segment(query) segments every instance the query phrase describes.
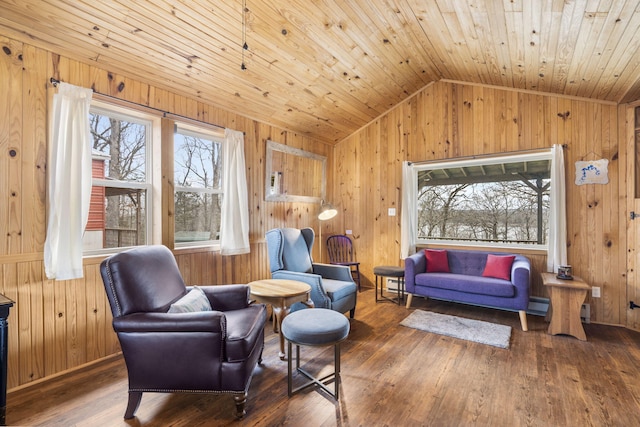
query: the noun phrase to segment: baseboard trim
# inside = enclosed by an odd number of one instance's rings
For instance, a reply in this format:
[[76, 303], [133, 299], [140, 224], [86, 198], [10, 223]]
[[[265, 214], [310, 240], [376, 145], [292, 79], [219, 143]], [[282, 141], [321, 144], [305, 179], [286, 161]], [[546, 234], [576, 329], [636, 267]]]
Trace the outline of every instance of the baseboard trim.
[[48, 376], [43, 377], [33, 381], [17, 386], [7, 390], [7, 394], [46, 382], [48, 381], [91, 366], [115, 358], [122, 356], [122, 351], [117, 352], [103, 357], [83, 364]]
[[549, 304], [549, 299], [540, 297], [530, 297], [529, 302], [528, 309], [526, 310], [528, 314], [540, 316], [545, 316], [548, 310]]

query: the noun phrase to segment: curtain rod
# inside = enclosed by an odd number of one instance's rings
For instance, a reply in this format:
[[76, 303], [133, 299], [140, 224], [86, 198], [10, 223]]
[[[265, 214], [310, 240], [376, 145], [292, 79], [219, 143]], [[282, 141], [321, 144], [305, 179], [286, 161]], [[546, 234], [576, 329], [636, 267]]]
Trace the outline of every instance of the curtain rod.
[[[225, 127], [217, 124], [205, 122], [201, 120], [191, 118], [186, 116], [180, 115], [163, 110], [139, 103], [119, 98], [114, 96], [101, 93], [92, 88], [92, 90], [94, 93], [103, 97], [110, 98], [118, 101], [119, 102], [125, 103], [151, 110], [161, 113], [163, 118], [171, 118], [173, 117], [190, 121], [196, 122], [216, 127], [222, 129], [226, 129]], [[51, 76], [50, 82], [55, 88], [61, 81]]]

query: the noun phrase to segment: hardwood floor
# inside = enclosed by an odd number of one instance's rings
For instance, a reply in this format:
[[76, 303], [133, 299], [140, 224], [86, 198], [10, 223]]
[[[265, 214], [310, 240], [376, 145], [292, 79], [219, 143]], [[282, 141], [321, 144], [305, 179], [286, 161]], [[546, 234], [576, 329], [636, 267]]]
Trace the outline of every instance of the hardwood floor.
[[[8, 397], [7, 420], [8, 425], [76, 426], [202, 426], [235, 425], [268, 426], [469, 426], [623, 426], [640, 425], [640, 333], [621, 328], [594, 324], [585, 325], [588, 342], [583, 342], [571, 337], [546, 335], [547, 324], [542, 317], [528, 316], [530, 332], [522, 332], [517, 313], [414, 298], [412, 307], [512, 326], [511, 348], [507, 350], [410, 329], [398, 324], [410, 311], [389, 302], [375, 304], [373, 290], [365, 290], [359, 296], [356, 319], [352, 320], [349, 338], [342, 345], [342, 385], [339, 402], [335, 403], [322, 392], [310, 388], [289, 399], [287, 395], [286, 362], [278, 359], [278, 340], [268, 323], [263, 365], [256, 369], [249, 392], [246, 417], [240, 423], [233, 419], [233, 399], [226, 395], [145, 393], [136, 418], [128, 422], [122, 420], [127, 401], [127, 377], [123, 359], [118, 357], [32, 387], [10, 393]], [[309, 371], [329, 372], [332, 368], [331, 347], [319, 348], [302, 347], [302, 359]]]

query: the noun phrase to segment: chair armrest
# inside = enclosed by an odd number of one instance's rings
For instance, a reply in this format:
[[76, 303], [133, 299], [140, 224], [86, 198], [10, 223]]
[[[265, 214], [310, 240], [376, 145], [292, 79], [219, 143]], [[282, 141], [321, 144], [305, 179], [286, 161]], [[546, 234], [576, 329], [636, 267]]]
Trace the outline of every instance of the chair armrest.
[[333, 262], [332, 265], [353, 266], [359, 266], [360, 262]]
[[415, 288], [415, 275], [426, 272], [426, 258], [421, 250], [420, 251], [406, 258], [404, 262], [405, 266], [405, 285], [406, 291], [410, 293], [414, 292]]
[[530, 261], [525, 256], [516, 256], [512, 265], [511, 278], [512, 283], [517, 289], [518, 295], [525, 298], [528, 302], [530, 290], [530, 269], [531, 271]]
[[[225, 355], [227, 333], [225, 314], [215, 311], [204, 311], [189, 313], [168, 313], [154, 312], [129, 314], [114, 319], [113, 326], [118, 338], [126, 363], [129, 374], [129, 389], [200, 389], [203, 383], [215, 386]], [[199, 375], [194, 379], [194, 372]]]
[[353, 281], [350, 268], [347, 266], [331, 264], [317, 263], [312, 264], [314, 274], [318, 274], [324, 278], [343, 281]]
[[209, 300], [213, 310], [226, 311], [240, 309], [248, 307], [250, 298], [250, 286], [243, 284], [236, 284], [232, 285], [200, 286]]
[[201, 332], [224, 333], [226, 329], [226, 318], [223, 312], [217, 311], [201, 311], [203, 312], [181, 313], [162, 313], [158, 312], [136, 313], [118, 317], [113, 320], [113, 327], [116, 333], [133, 333], [180, 332]]
[[311, 298], [315, 305], [315, 308], [330, 308], [331, 302], [322, 285], [322, 277], [317, 274], [296, 272], [285, 270], [280, 270], [272, 273], [272, 278], [277, 279], [295, 280], [311, 285]]

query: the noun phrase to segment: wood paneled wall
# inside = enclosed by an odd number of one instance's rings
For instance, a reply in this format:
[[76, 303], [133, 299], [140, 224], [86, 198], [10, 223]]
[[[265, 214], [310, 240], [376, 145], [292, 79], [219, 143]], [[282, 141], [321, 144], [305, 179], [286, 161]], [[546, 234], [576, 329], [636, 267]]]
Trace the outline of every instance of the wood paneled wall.
[[[441, 81], [425, 88], [337, 145], [334, 150], [335, 167], [334, 172], [333, 202], [342, 213], [332, 221], [333, 231], [352, 230], [361, 270], [369, 284], [375, 279], [371, 271], [375, 265], [403, 265], [399, 257], [400, 246], [401, 165], [403, 160], [416, 161], [434, 160], [550, 147], [554, 144], [566, 144], [565, 154], [568, 228], [568, 260], [574, 267], [574, 272], [592, 285], [601, 287], [602, 298], [590, 298], [592, 321], [614, 324], [625, 324], [626, 285], [625, 194], [624, 164], [619, 158], [618, 113], [616, 105], [585, 100], [445, 81]], [[609, 184], [576, 186], [574, 162], [578, 160], [592, 160], [598, 158], [609, 158]], [[534, 265], [533, 295], [546, 296], [538, 273], [546, 269], [546, 255], [527, 253]], [[397, 216], [388, 216], [388, 208], [397, 208]]]
[[310, 226], [317, 230], [317, 204], [264, 201], [264, 163], [267, 139], [328, 157], [328, 168], [332, 167], [331, 147], [307, 137], [150, 86], [141, 80], [115, 74], [0, 35], [0, 191], [0, 291], [16, 302], [9, 317], [9, 354], [8, 387], [12, 389], [77, 367], [117, 352], [118, 344], [111, 326], [111, 316], [99, 272], [100, 257], [85, 260], [84, 279], [57, 282], [45, 279], [43, 263], [43, 250], [46, 226], [46, 169], [48, 106], [55, 90], [49, 83], [50, 76], [78, 86], [91, 87], [97, 92], [179, 115], [245, 132], [245, 150], [249, 191], [251, 254], [224, 257], [210, 250], [175, 250], [179, 266], [188, 284], [245, 283], [270, 276], [264, 236], [268, 229], [284, 226], [299, 227]]
[[[187, 283], [243, 283], [269, 275], [264, 233], [270, 228], [284, 226], [317, 228], [317, 204], [264, 201], [264, 158], [266, 139], [328, 156], [327, 200], [337, 206], [341, 215], [323, 224], [323, 236], [351, 229], [365, 281], [371, 286], [373, 265], [399, 264], [400, 229], [401, 161], [418, 161], [550, 147], [555, 143], [566, 144], [569, 257], [575, 272], [593, 285], [602, 287], [602, 297], [590, 299], [593, 321], [615, 324], [625, 324], [625, 226], [624, 215], [625, 181], [618, 148], [618, 109], [610, 104], [443, 81], [428, 86], [333, 148], [304, 136], [150, 86], [142, 80], [113, 73], [0, 35], [0, 224], [0, 291], [17, 302], [9, 318], [9, 388], [16, 388], [77, 367], [119, 351], [98, 268], [101, 258], [86, 259], [84, 279], [58, 282], [45, 279], [42, 254], [46, 227], [46, 166], [48, 107], [53, 90], [48, 82], [51, 76], [76, 85], [93, 88], [98, 92], [209, 123], [244, 131], [250, 211], [251, 254], [225, 257], [208, 250], [177, 250], [176, 258]], [[578, 159], [609, 158], [609, 185], [574, 186], [573, 163]], [[538, 273], [545, 267], [544, 256], [530, 255]], [[538, 279], [534, 280], [534, 295], [545, 295]], [[396, 208], [397, 216], [389, 216], [387, 208]]]

